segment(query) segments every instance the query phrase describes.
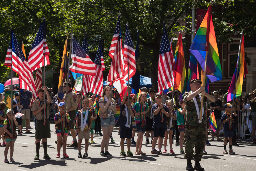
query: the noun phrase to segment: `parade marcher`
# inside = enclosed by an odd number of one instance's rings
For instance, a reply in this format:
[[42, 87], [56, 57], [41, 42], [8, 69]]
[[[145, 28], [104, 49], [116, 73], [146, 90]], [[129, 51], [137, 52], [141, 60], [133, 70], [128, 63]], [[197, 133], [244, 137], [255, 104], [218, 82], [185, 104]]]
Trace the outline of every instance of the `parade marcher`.
[[12, 112], [9, 108], [6, 113], [7, 117], [4, 122], [4, 129], [5, 135], [4, 133], [6, 145], [4, 152], [4, 156], [5, 158], [4, 162], [6, 163], [10, 163], [9, 162], [7, 158], [8, 151], [10, 148], [10, 162], [14, 163], [15, 162], [13, 158], [14, 148], [14, 144], [16, 140], [17, 137], [16, 128], [18, 126], [18, 122], [16, 121], [14, 113], [12, 115]]
[[171, 100], [167, 100], [166, 105], [169, 111], [168, 114], [169, 112], [169, 117], [167, 119], [167, 123], [166, 121], [167, 127], [167, 129], [165, 133], [164, 145], [164, 149], [163, 153], [167, 153], [167, 142], [169, 138], [170, 150], [170, 154], [174, 155], [175, 154], [172, 147], [173, 143], [173, 129], [174, 129], [173, 125], [173, 121], [176, 117], [176, 114], [174, 110], [173, 103]]
[[95, 126], [95, 133], [101, 136], [102, 136], [101, 129], [101, 120], [99, 114], [99, 97], [96, 97], [95, 100], [95, 106], [94, 107], [96, 115]]
[[114, 116], [116, 112], [116, 104], [114, 99], [112, 99], [112, 91], [110, 86], [106, 86], [103, 91], [103, 96], [99, 101], [100, 113], [101, 121], [101, 125], [103, 133], [103, 138], [101, 144], [101, 153], [100, 151], [101, 156], [109, 157], [112, 156], [108, 151], [109, 141], [111, 135], [115, 124], [115, 118]]
[[23, 119], [25, 119], [26, 128], [26, 132], [24, 133], [32, 133], [29, 130], [30, 127], [31, 129], [30, 124], [30, 112], [31, 114], [30, 106], [32, 95], [33, 94], [25, 89], [23, 90], [21, 90], [20, 97], [20, 102], [23, 107], [21, 111], [21, 113], [25, 114], [23, 115]]
[[[166, 120], [167, 122], [167, 117], [169, 117], [169, 110], [162, 102], [162, 97], [160, 93], [156, 94], [156, 102], [152, 107], [152, 111], [154, 115], [153, 122], [154, 134], [154, 138], [152, 144], [152, 149], [151, 153], [154, 154], [160, 154], [162, 153], [161, 150], [164, 136], [167, 129]], [[158, 139], [158, 152], [155, 148], [157, 141]]]
[[75, 147], [76, 149], [77, 145], [76, 132], [74, 128], [75, 124], [76, 112], [77, 108], [77, 104], [75, 100], [75, 95], [72, 91], [72, 88], [70, 83], [66, 82], [65, 81], [64, 86], [65, 96], [64, 96], [66, 107], [66, 111], [69, 115], [70, 119], [69, 126], [73, 140], [72, 145], [71, 143], [70, 147]]
[[234, 154], [232, 147], [232, 138], [235, 130], [233, 129], [235, 128], [234, 123], [235, 125], [234, 119], [235, 115], [232, 111], [232, 105], [229, 103], [228, 103], [224, 106], [225, 108], [225, 112], [222, 116], [221, 121], [222, 119], [224, 130], [224, 150], [223, 154], [228, 154], [227, 150], [226, 149], [227, 142], [229, 142], [229, 154], [233, 155]]
[[149, 141], [149, 137], [151, 134], [151, 142], [152, 144], [153, 136], [153, 117], [152, 110], [151, 110], [154, 103], [155, 105], [155, 91], [153, 89], [149, 89], [149, 96], [150, 96], [147, 101], [149, 106], [149, 111], [147, 115], [146, 116], [146, 129], [145, 127], [146, 131], [146, 144], [147, 144], [151, 143]]
[[[82, 102], [82, 109], [78, 111], [76, 119], [76, 127], [78, 134], [78, 158], [87, 158], [88, 156], [88, 152], [90, 133], [90, 128], [92, 120], [92, 116], [93, 116], [95, 111], [94, 110], [92, 107], [92, 99], [90, 98], [84, 98]], [[81, 148], [82, 140], [85, 139], [85, 152], [83, 156], [82, 156], [81, 152]]]
[[[20, 103], [20, 95], [17, 91], [14, 95], [15, 97], [13, 100], [13, 113], [14, 115], [20, 112], [23, 107]], [[21, 116], [20, 116], [16, 118], [16, 120], [18, 123], [18, 135], [22, 135], [22, 124], [23, 120]]]
[[180, 148], [180, 154], [184, 154], [183, 145], [184, 138], [185, 126], [185, 118], [186, 110], [184, 101], [180, 101], [180, 106], [182, 107], [178, 109], [177, 112], [177, 123], [180, 134], [179, 142]]
[[95, 125], [95, 121], [97, 117], [98, 113], [99, 112], [95, 110], [95, 108], [94, 104], [95, 98], [93, 99], [92, 97], [89, 101], [90, 110], [91, 110], [95, 111], [93, 112], [91, 118], [90, 133], [90, 140], [91, 138], [90, 144], [95, 144], [94, 139], [93, 141], [94, 135]]
[[6, 145], [4, 139], [4, 120], [6, 119], [6, 115], [5, 112], [6, 106], [5, 102], [0, 102], [0, 140], [2, 139], [2, 145], [0, 141], [0, 148], [2, 146], [5, 146]]
[[217, 127], [216, 133], [214, 134], [213, 130], [212, 133], [212, 142], [214, 139], [215, 134], [217, 138], [217, 141], [221, 141], [221, 139], [219, 137], [219, 132], [221, 129], [221, 120], [222, 112], [221, 114], [222, 106], [222, 102], [219, 98], [218, 92], [216, 91], [214, 91], [213, 94], [216, 100], [216, 101], [210, 104], [211, 108], [213, 109], [216, 121]]
[[[205, 169], [201, 167], [200, 162], [202, 157], [206, 139], [206, 136], [207, 118], [205, 114], [204, 115], [206, 107], [205, 106], [206, 98], [214, 103], [215, 99], [215, 98], [209, 94], [205, 93], [205, 87], [201, 87], [201, 81], [196, 79], [192, 79], [194, 80], [191, 80], [190, 85], [191, 90], [190, 92], [185, 94], [184, 97], [184, 101], [186, 104], [187, 113], [186, 117], [185, 126], [185, 157], [187, 160], [187, 165], [186, 170], [198, 170], [202, 171]], [[204, 106], [202, 106], [202, 121], [199, 120], [201, 105], [201, 99], [202, 101], [204, 97]], [[195, 166], [193, 169], [191, 161], [193, 158], [195, 161]], [[193, 149], [195, 146], [195, 155]]]
[[[44, 87], [38, 90], [38, 99], [36, 99], [32, 105], [31, 112], [32, 110], [34, 117], [35, 115], [35, 137], [36, 151], [36, 155], [34, 159], [35, 160], [39, 160], [39, 156], [40, 142], [42, 138], [42, 142], [44, 150], [44, 159], [49, 160], [51, 159], [48, 154], [47, 151], [47, 138], [51, 138], [50, 129], [49, 117], [50, 113], [50, 105], [51, 101], [52, 101], [49, 93], [47, 89], [47, 87]], [[46, 95], [46, 99], [44, 99], [44, 94]]]
[[70, 118], [68, 113], [66, 113], [66, 109], [65, 102], [61, 102], [58, 104], [58, 108], [59, 112], [55, 114], [54, 120], [55, 124], [55, 126], [57, 137], [57, 154], [56, 158], [60, 158], [60, 152], [61, 146], [63, 149], [63, 158], [69, 158], [69, 157], [66, 152], [67, 138], [69, 130], [69, 126]]
[[148, 112], [149, 108], [147, 103], [146, 102], [147, 99], [146, 94], [145, 92], [141, 92], [139, 99], [139, 101], [134, 104], [133, 109], [135, 113], [136, 130], [138, 134], [138, 136], [136, 144], [136, 155], [144, 155], [146, 154], [141, 151], [143, 139], [143, 135], [145, 131], [145, 126], [146, 122], [145, 119], [146, 115]]
[[124, 142], [126, 138], [127, 146], [127, 156], [132, 158], [133, 154], [130, 149], [131, 145], [132, 131], [132, 117], [134, 117], [133, 114], [131, 107], [131, 98], [126, 96], [127, 95], [127, 91], [131, 91], [127, 88], [127, 90], [124, 96], [123, 101], [120, 107], [120, 115], [119, 119], [120, 133], [121, 143], [120, 141], [121, 151], [120, 155], [124, 157], [126, 156], [126, 153], [124, 151]]

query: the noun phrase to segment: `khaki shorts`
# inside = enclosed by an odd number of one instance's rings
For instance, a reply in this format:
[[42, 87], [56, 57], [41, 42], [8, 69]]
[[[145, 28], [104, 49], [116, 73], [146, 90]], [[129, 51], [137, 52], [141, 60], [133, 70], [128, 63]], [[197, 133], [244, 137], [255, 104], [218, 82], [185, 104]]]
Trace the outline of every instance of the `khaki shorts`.
[[87, 130], [81, 131], [79, 131], [78, 136], [79, 141], [80, 140], [85, 139], [89, 139], [90, 137], [89, 132], [90, 134], [90, 130], [88, 128]]
[[22, 113], [24, 114], [23, 119], [27, 119], [30, 120], [30, 109], [22, 109], [21, 112]]

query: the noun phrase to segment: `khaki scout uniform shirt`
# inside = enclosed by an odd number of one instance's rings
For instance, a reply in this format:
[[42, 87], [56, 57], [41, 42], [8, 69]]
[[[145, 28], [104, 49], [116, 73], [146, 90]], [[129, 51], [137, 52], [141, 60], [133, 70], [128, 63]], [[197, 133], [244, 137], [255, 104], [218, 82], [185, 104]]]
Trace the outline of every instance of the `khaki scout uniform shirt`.
[[[42, 107], [43, 103], [42, 101], [40, 106], [40, 100], [38, 99], [32, 104], [31, 111], [33, 112], [37, 111]], [[44, 118], [44, 110], [40, 110], [42, 111], [36, 115], [35, 116], [36, 120], [43, 120]], [[50, 105], [51, 104], [47, 103], [46, 108], [46, 119], [49, 119], [50, 111]]]
[[76, 103], [74, 98], [74, 94], [70, 91], [71, 92], [66, 93], [64, 98], [65, 100], [66, 108], [67, 112], [73, 111], [77, 109], [77, 103]]

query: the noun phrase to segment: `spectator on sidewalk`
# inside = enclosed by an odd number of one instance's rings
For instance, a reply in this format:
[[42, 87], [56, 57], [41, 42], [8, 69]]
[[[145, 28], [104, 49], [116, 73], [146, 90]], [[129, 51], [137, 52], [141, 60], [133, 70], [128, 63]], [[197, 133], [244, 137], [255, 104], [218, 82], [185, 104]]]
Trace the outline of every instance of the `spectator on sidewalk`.
[[32, 93], [24, 89], [20, 91], [20, 102], [23, 107], [21, 111], [24, 115], [23, 114], [23, 119], [25, 119], [26, 132], [24, 133], [32, 133], [28, 130], [31, 128], [30, 125], [30, 117], [31, 109], [30, 105], [32, 96]]

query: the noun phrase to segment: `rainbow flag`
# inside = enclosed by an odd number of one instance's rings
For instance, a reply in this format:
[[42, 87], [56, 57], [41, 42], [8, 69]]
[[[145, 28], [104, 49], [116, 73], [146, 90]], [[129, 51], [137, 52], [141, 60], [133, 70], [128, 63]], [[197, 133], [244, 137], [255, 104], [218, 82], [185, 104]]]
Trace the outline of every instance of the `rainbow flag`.
[[214, 112], [212, 112], [209, 118], [210, 123], [210, 127], [212, 130], [212, 131], [216, 132], [217, 128], [217, 125], [215, 117]]
[[175, 80], [174, 84], [174, 88], [175, 90], [179, 90], [182, 93], [184, 93], [185, 89], [183, 88], [186, 86], [184, 86], [186, 75], [185, 61], [183, 48], [182, 39], [182, 35], [183, 34], [179, 33], [178, 41], [176, 47], [175, 53], [174, 56], [175, 60], [174, 71], [174, 80]]
[[244, 36], [243, 33], [240, 41], [240, 45], [237, 62], [235, 71], [233, 75], [232, 80], [230, 84], [230, 86], [228, 90], [227, 101], [229, 101], [233, 100], [234, 97], [238, 97], [241, 96], [242, 92], [243, 79], [245, 75], [246, 74], [247, 74], [246, 66], [245, 62], [245, 58], [244, 41]]
[[215, 33], [212, 19], [211, 10], [211, 6], [209, 6], [208, 10], [199, 28], [191, 46], [190, 49], [191, 54], [195, 57], [203, 70], [205, 69], [205, 61], [207, 50], [208, 52], [207, 63], [206, 74], [210, 81], [212, 82], [217, 81], [222, 79], [222, 72], [220, 63], [218, 50]]

